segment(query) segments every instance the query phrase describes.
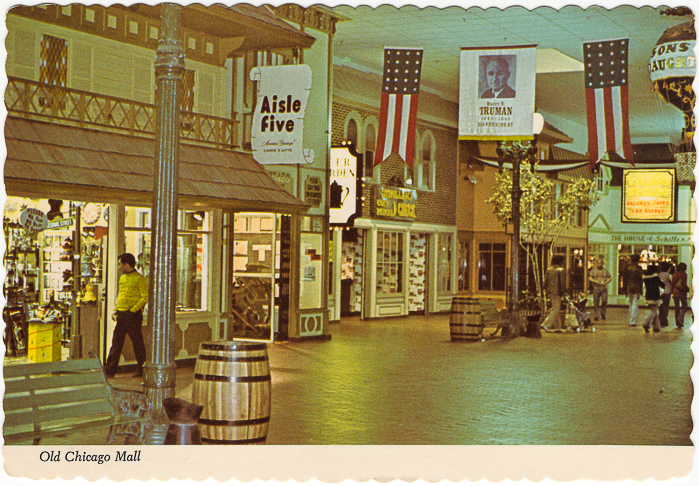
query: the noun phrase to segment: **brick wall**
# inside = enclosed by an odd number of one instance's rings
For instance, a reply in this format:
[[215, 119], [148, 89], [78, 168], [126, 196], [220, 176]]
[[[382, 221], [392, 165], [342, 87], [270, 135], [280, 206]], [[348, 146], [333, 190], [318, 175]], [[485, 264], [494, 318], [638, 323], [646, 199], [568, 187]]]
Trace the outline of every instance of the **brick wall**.
[[[456, 226], [456, 218], [455, 209], [456, 205], [457, 169], [457, 146], [458, 138], [456, 129], [428, 127], [420, 123], [418, 113], [417, 135], [421, 136], [428, 129], [435, 138], [436, 145], [435, 190], [431, 191], [418, 190], [418, 202], [416, 212], [416, 222]], [[332, 108], [332, 118], [331, 125], [333, 145], [339, 145], [343, 141], [345, 122], [351, 111], [358, 113], [363, 123], [372, 116], [378, 119], [379, 113], [363, 108], [354, 107], [348, 104], [334, 101]], [[381, 184], [388, 185], [388, 180], [397, 175], [403, 181], [405, 164], [397, 154], [394, 154], [381, 163]], [[365, 192], [366, 199], [364, 209], [365, 217], [370, 215], [370, 203], [371, 185], [367, 184]]]

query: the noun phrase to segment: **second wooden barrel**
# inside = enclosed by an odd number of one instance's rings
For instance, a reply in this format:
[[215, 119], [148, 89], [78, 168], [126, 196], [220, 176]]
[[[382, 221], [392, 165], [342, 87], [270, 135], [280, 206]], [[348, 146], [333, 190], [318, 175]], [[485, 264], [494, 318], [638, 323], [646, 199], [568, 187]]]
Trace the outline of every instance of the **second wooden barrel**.
[[453, 297], [451, 306], [450, 325], [450, 333], [452, 341], [467, 341], [480, 340], [482, 335], [483, 329], [481, 318], [480, 302], [476, 299], [464, 297]]
[[264, 444], [267, 436], [271, 406], [271, 378], [266, 344], [223, 341], [201, 343], [195, 367], [192, 397], [193, 402], [204, 407], [199, 422], [203, 444]]

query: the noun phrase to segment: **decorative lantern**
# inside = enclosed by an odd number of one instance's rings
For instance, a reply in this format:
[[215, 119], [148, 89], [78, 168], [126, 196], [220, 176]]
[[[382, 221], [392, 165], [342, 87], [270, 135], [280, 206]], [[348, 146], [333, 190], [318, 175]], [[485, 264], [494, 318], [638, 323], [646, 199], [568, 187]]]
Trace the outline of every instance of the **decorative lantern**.
[[[692, 141], [695, 130], [695, 121], [693, 113], [696, 95], [692, 89], [692, 85], [696, 71], [694, 52], [696, 41], [696, 33], [693, 21], [674, 26], [665, 30], [653, 50], [649, 63], [652, 92], [658, 93], [662, 99], [681, 110], [684, 115], [684, 128], [682, 132], [682, 152], [694, 151]], [[683, 15], [688, 13], [676, 9], [661, 12], [670, 15]]]

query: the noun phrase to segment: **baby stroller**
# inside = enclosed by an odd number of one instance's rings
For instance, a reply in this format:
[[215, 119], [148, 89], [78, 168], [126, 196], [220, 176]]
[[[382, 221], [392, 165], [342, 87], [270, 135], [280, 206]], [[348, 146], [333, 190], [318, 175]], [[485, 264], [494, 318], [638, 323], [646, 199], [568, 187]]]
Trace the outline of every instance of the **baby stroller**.
[[577, 326], [571, 326], [570, 330], [577, 332], [588, 330], [592, 332], [597, 331], [592, 325], [590, 317], [590, 312], [584, 312], [587, 304], [587, 298], [584, 296], [580, 296], [578, 300], [574, 301], [567, 297], [564, 299], [575, 318], [576, 323], [577, 321]]

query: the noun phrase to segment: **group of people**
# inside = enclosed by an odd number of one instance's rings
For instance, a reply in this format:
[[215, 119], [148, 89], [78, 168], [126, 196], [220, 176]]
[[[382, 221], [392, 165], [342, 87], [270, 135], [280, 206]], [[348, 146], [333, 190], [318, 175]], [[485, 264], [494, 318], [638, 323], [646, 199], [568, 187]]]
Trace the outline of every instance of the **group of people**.
[[643, 322], [644, 329], [648, 334], [652, 328], [654, 332], [660, 332], [661, 328], [670, 326], [668, 318], [671, 297], [675, 305], [675, 326], [680, 331], [684, 326], [685, 314], [688, 308], [687, 298], [689, 290], [685, 263], [679, 263], [675, 270], [669, 262], [649, 263], [644, 271], [640, 264], [640, 255], [631, 255], [630, 264], [626, 269], [625, 274], [627, 295], [629, 300], [629, 310], [628, 321], [631, 326], [637, 326], [639, 300], [645, 286], [645, 298], [651, 312]]
[[[671, 298], [675, 301], [675, 325], [678, 330], [683, 329], [685, 316], [688, 306], [687, 297], [690, 290], [687, 281], [687, 264], [679, 263], [676, 269], [668, 262], [664, 261], [659, 263], [651, 262], [644, 271], [640, 264], [640, 255], [631, 255], [631, 263], [624, 271], [625, 288], [629, 302], [628, 322], [632, 326], [637, 326], [639, 302], [645, 286], [645, 298], [651, 312], [642, 324], [644, 329], [648, 334], [652, 328], [656, 332], [669, 325], [668, 318]], [[561, 329], [560, 309], [565, 290], [565, 277], [563, 273], [563, 267], [565, 260], [563, 255], [554, 255], [551, 261], [551, 265], [546, 271], [544, 279], [544, 290], [552, 305], [550, 312], [542, 324], [543, 329]], [[612, 278], [603, 261], [600, 257], [589, 273], [589, 279], [593, 296], [594, 320], [606, 320], [608, 297], [607, 287]]]

